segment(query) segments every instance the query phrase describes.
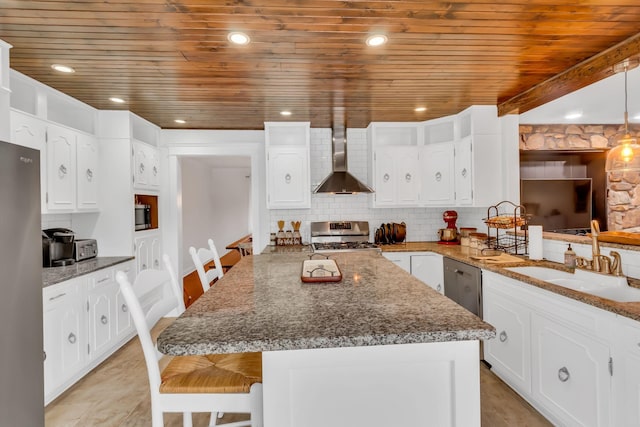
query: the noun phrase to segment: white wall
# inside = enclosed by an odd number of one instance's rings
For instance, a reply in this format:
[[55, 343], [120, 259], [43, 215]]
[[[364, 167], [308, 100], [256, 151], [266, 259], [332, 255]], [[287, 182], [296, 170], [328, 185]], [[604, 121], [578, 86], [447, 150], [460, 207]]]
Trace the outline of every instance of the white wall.
[[250, 168], [237, 168], [212, 167], [205, 157], [196, 159], [190, 158], [181, 158], [182, 184], [182, 225], [183, 231], [182, 254], [184, 262], [183, 269], [183, 275], [195, 270], [188, 249], [191, 245], [197, 248], [207, 246], [207, 239], [212, 238], [220, 254], [226, 253], [225, 246], [249, 233], [250, 183]]

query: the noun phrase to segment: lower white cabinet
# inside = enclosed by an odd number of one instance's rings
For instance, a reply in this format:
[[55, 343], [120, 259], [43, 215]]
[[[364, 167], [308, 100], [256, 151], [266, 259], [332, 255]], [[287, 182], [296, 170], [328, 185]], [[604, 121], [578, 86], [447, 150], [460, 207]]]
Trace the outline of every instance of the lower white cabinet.
[[614, 363], [613, 368], [614, 381], [613, 388], [614, 405], [612, 426], [640, 426], [640, 322], [621, 317], [612, 335], [614, 341], [613, 354]]
[[484, 320], [496, 327], [496, 338], [485, 343], [484, 352], [485, 359], [491, 364], [494, 372], [499, 372], [502, 378], [508, 378], [508, 383], [522, 393], [531, 393], [531, 353], [530, 330], [530, 311], [516, 301], [500, 294], [491, 287], [484, 285], [483, 290], [484, 303], [483, 308]]
[[137, 232], [134, 240], [135, 250], [135, 254], [137, 265], [137, 272], [150, 268], [161, 269], [161, 239], [159, 231], [155, 230], [143, 231]]
[[611, 376], [609, 370], [609, 347], [601, 342], [562, 324], [533, 312], [531, 326], [533, 355], [532, 360], [532, 396], [535, 401], [567, 425], [586, 426], [610, 426], [610, 416]]
[[637, 425], [640, 388], [640, 368], [628, 367], [640, 361], [640, 348], [634, 356], [632, 346], [628, 346], [629, 351], [616, 356], [616, 343], [611, 341], [612, 331], [619, 329], [619, 319], [613, 314], [483, 269], [483, 286], [484, 320], [496, 327], [496, 338], [485, 342], [485, 360], [490, 363], [494, 372], [556, 425], [571, 426], [626, 426]]
[[444, 295], [444, 284], [443, 257], [439, 254], [431, 252], [383, 252], [383, 256], [428, 285], [439, 292]]
[[86, 330], [86, 313], [84, 297], [84, 281], [81, 277], [52, 286], [43, 289], [43, 327], [45, 404], [50, 401], [65, 388], [62, 384], [68, 384], [73, 376], [82, 369], [86, 362], [87, 357], [86, 346], [87, 335]]
[[128, 310], [115, 281], [115, 271], [124, 270], [133, 281], [135, 270], [133, 260], [124, 263], [47, 287], [43, 289], [43, 325], [45, 404], [47, 404], [105, 359], [135, 334]]
[[444, 281], [443, 256], [439, 254], [430, 252], [424, 252], [426, 253], [412, 254], [410, 257], [411, 274], [419, 279], [440, 293], [444, 295]]

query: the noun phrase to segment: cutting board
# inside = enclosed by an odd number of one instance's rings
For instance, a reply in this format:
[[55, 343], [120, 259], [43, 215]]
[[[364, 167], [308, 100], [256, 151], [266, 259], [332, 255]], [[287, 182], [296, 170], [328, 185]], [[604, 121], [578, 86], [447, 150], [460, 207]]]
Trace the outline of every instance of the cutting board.
[[301, 276], [301, 280], [306, 283], [338, 282], [342, 280], [342, 274], [334, 259], [323, 259], [321, 260], [307, 260], [303, 261]]
[[[640, 233], [634, 233], [619, 231], [607, 231], [599, 233], [598, 240], [602, 242], [606, 242], [623, 244], [632, 245], [640, 245]], [[591, 233], [588, 233], [587, 236], [591, 237]]]
[[490, 264], [498, 264], [507, 263], [522, 262], [523, 259], [506, 253], [502, 253], [504, 254], [489, 256], [470, 256], [471, 259], [483, 262]]

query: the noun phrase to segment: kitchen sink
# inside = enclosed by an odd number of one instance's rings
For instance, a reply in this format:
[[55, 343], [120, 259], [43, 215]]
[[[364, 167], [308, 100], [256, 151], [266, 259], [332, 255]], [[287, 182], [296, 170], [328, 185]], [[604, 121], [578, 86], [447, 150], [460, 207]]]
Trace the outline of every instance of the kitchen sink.
[[528, 266], [524, 267], [512, 267], [505, 269], [534, 278], [559, 286], [619, 302], [629, 302], [640, 301], [640, 289], [634, 288], [629, 286], [626, 277], [609, 275], [578, 269], [573, 273], [558, 270], [550, 268], [535, 266]]

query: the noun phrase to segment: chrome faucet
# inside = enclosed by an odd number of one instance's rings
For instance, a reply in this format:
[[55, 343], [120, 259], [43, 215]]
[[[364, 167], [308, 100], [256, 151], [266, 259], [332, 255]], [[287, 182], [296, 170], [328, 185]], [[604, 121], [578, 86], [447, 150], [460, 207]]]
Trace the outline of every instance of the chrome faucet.
[[610, 251], [610, 257], [605, 255], [601, 255], [598, 238], [600, 231], [597, 220], [591, 220], [591, 227], [592, 249], [592, 259], [590, 260], [583, 257], [576, 257], [576, 267], [606, 274], [611, 274], [615, 276], [623, 276], [621, 258], [620, 254], [615, 251]]

